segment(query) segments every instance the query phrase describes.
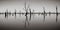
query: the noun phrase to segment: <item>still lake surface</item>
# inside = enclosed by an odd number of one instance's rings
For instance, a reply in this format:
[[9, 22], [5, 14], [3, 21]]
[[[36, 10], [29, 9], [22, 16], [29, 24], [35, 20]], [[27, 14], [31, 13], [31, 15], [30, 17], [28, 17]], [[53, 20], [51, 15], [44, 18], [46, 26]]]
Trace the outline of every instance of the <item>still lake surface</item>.
[[25, 14], [16, 14], [16, 17], [13, 13], [13, 15], [9, 15], [6, 17], [5, 18], [5, 14], [0, 14], [0, 27], [4, 29], [15, 29], [28, 30], [40, 30], [38, 29], [43, 30], [49, 30], [49, 29], [53, 30], [57, 29], [56, 30], [60, 28], [60, 13], [57, 17], [56, 14], [52, 14], [50, 15], [48, 14], [45, 16], [41, 14], [30, 14], [32, 15], [28, 14], [26, 17]]

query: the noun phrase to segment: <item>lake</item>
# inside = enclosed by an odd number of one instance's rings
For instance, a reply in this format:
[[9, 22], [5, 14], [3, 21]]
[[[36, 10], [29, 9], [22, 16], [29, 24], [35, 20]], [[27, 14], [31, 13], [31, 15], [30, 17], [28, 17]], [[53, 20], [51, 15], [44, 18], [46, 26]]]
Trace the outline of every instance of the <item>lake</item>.
[[58, 16], [55, 14], [51, 14], [49, 15], [50, 14], [45, 15], [41, 14], [29, 14], [25, 16], [25, 14], [18, 14], [14, 15], [14, 14], [6, 16], [4, 15], [6, 14], [0, 14], [0, 28], [3, 29], [9, 29], [22, 30], [58, 30], [60, 27], [60, 13]]

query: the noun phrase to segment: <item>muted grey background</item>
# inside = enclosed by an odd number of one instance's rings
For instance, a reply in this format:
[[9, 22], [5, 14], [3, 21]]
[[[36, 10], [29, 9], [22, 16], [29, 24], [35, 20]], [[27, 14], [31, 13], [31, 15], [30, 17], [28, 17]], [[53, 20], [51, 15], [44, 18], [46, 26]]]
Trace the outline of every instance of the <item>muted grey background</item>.
[[[8, 15], [8, 17], [5, 17], [5, 14], [1, 15], [3, 14], [0, 14], [0, 27], [3, 29], [23, 29], [21, 30], [25, 29], [23, 30], [27, 29], [31, 30], [29, 29], [36, 30], [40, 29], [41, 30], [42, 29], [43, 30], [47, 29], [45, 30], [55, 30], [60, 29], [60, 13], [57, 18], [58, 19], [56, 23], [56, 14], [51, 14], [50, 17], [48, 13], [46, 17], [45, 15], [45, 21], [44, 19], [44, 15], [40, 14], [41, 15], [37, 14], [32, 14], [31, 16], [31, 20], [29, 20], [30, 16], [30, 14], [27, 15], [28, 19], [27, 17], [28, 20], [26, 20], [26, 17], [24, 13], [24, 15], [20, 14], [16, 14], [16, 17], [15, 15], [11, 16], [13, 15]], [[34, 8], [35, 12], [43, 12], [43, 7], [45, 7], [46, 12], [52, 11], [50, 12], [55, 12], [56, 8], [55, 10], [56, 6], [58, 6], [58, 12], [60, 12], [60, 0], [29, 0], [31, 1], [27, 0], [26, 1], [27, 5], [30, 4], [30, 8], [32, 9], [32, 12]], [[7, 8], [8, 10], [9, 11], [14, 12], [15, 8], [16, 9], [18, 13], [20, 9], [22, 12], [26, 12], [24, 10], [24, 6], [25, 0], [0, 0], [0, 12], [5, 12]], [[29, 24], [28, 25], [28, 23], [29, 23]]]

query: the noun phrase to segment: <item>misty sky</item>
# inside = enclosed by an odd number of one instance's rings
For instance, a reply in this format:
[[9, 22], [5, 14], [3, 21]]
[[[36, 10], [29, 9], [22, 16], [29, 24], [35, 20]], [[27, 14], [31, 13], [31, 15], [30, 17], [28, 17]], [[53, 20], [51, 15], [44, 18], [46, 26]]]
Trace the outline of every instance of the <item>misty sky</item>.
[[[56, 4], [58, 7], [58, 11], [60, 11], [60, 1], [58, 0], [29, 0], [31, 1], [27, 0], [26, 1], [28, 6], [28, 4], [30, 4], [30, 8], [33, 10], [34, 9], [36, 11], [41, 11], [39, 12], [43, 11], [43, 7], [45, 7], [45, 10], [49, 12], [49, 11], [54, 12], [55, 12]], [[6, 11], [6, 9], [7, 9], [12, 12], [14, 12], [14, 9], [18, 10], [16, 11], [22, 10], [20, 11], [24, 11], [24, 6], [25, 0], [0, 0], [0, 12]]]

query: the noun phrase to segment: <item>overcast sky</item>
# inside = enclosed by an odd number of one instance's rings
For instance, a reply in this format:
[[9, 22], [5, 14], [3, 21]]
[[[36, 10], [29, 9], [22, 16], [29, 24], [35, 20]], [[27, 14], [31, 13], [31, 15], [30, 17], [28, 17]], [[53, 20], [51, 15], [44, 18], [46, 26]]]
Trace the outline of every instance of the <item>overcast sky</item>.
[[[30, 5], [30, 7], [33, 11], [33, 9], [37, 11], [43, 11], [43, 8], [44, 6], [46, 11], [51, 11], [51, 12], [55, 11], [56, 5], [58, 6], [58, 11], [60, 11], [60, 0], [30, 0], [30, 3], [29, 0], [26, 0], [28, 6], [29, 3]], [[15, 8], [17, 11], [22, 10], [20, 11], [24, 11], [24, 6], [25, 0], [0, 0], [0, 12], [5, 11], [6, 11], [7, 8], [9, 11], [14, 11]]]

